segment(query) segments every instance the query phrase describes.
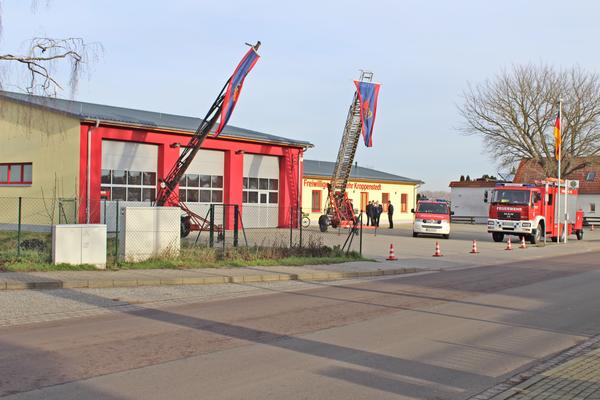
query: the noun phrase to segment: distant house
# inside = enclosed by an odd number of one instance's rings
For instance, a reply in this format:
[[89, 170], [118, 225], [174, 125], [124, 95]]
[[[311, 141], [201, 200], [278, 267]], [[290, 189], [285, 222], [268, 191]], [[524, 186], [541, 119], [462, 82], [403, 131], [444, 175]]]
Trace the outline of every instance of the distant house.
[[[600, 207], [600, 157], [588, 157], [575, 160], [578, 162], [586, 162], [587, 166], [574, 172], [565, 178], [571, 180], [578, 180], [580, 185], [578, 201], [578, 208], [583, 209], [585, 217], [600, 217], [600, 211], [597, 207]], [[529, 159], [525, 159], [520, 162], [513, 181], [516, 183], [525, 183], [543, 179], [545, 178], [543, 170], [535, 161]]]
[[489, 203], [487, 202], [492, 190], [498, 181], [494, 180], [479, 178], [472, 181], [454, 181], [450, 182], [449, 186], [451, 190], [451, 209], [454, 213], [454, 217], [474, 217], [476, 223], [486, 223], [488, 216]]
[[[417, 188], [424, 182], [418, 179], [414, 179], [364, 167], [360, 167], [356, 164], [352, 166], [346, 191], [356, 210], [365, 210], [369, 201], [376, 201], [382, 204], [384, 213], [387, 213], [387, 204], [389, 200], [395, 206], [394, 215], [394, 222], [412, 222], [413, 214], [409, 211], [416, 206]], [[309, 213], [309, 217], [315, 221], [319, 218], [327, 204], [327, 185], [331, 179], [335, 164], [334, 162], [304, 159], [303, 165], [302, 196], [303, 211]], [[387, 220], [387, 214], [381, 219], [384, 224]]]

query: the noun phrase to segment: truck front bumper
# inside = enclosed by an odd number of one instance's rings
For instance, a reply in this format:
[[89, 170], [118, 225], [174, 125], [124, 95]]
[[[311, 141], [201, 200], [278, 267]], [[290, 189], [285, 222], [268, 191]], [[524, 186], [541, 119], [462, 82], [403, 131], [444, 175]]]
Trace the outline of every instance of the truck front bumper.
[[422, 220], [414, 221], [413, 227], [413, 231], [416, 233], [437, 234], [442, 235], [446, 235], [450, 234], [450, 223], [444, 221], [438, 224], [437, 221], [429, 222], [422, 222]]
[[487, 229], [490, 234], [495, 232], [509, 234], [531, 234], [535, 232], [535, 227], [533, 225], [532, 221], [509, 221], [503, 220], [489, 219]]

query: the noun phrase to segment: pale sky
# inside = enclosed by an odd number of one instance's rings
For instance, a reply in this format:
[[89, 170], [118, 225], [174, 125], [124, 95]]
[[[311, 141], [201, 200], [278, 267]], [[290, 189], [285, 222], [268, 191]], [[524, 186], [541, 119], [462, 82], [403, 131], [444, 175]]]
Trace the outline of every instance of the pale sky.
[[199, 117], [203, 116], [247, 48], [242, 43], [262, 40], [261, 59], [248, 77], [230, 124], [282, 136], [310, 141], [316, 146], [305, 154], [305, 158], [335, 161], [346, 116], [360, 68], [373, 71], [382, 85], [372, 148], [358, 147], [357, 164], [425, 181], [424, 190], [448, 190], [448, 183], [462, 175], [497, 174], [497, 165], [487, 157], [478, 138], [462, 136], [457, 129], [462, 122], [456, 107], [468, 82], [477, 83], [516, 63], [543, 63], [559, 67], [577, 64], [591, 71], [600, 71], [600, 57], [598, 49], [600, 1], [513, 0], [429, 1], [288, 1], [94, 0], [49, 0], [38, 0], [38, 10], [32, 13], [30, 0], [2, 0], [4, 33], [0, 42], [1, 54], [25, 49], [26, 40], [34, 36], [82, 37], [89, 42], [101, 42], [105, 54], [81, 83], [76, 100]]

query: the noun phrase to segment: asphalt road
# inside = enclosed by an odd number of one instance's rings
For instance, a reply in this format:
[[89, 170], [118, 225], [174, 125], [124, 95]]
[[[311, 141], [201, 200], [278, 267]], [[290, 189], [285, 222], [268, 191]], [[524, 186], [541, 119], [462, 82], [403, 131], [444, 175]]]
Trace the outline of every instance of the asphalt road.
[[[0, 395], [18, 399], [294, 399], [463, 399], [490, 386], [512, 374], [600, 332], [600, 253], [590, 253], [477, 268], [454, 270], [336, 285], [324, 285], [308, 290], [278, 292], [247, 297], [182, 305], [163, 309], [131, 311], [115, 314], [0, 329]], [[79, 295], [80, 301], [98, 302], [91, 294], [87, 299]]]

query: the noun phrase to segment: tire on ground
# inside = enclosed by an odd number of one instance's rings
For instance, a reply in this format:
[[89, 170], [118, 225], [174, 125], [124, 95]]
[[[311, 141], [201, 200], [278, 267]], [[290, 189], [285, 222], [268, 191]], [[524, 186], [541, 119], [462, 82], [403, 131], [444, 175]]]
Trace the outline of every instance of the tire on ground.
[[319, 218], [318, 222], [319, 226], [321, 232], [325, 232], [327, 231], [328, 223], [328, 217], [325, 215], [321, 215]]
[[492, 237], [494, 241], [495, 242], [502, 242], [504, 239], [504, 234], [500, 232], [494, 232], [492, 233]]
[[529, 239], [531, 244], [536, 244], [541, 242], [542, 236], [542, 229], [540, 224], [538, 224], [535, 234], [529, 235]]

